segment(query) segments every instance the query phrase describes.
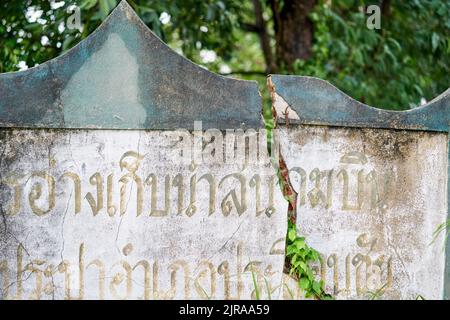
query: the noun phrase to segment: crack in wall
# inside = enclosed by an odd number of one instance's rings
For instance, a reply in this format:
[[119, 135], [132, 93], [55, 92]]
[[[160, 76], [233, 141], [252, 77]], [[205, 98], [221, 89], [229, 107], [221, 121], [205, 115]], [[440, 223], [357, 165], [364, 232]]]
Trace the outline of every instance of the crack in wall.
[[65, 221], [69, 206], [72, 198], [73, 193], [73, 189], [72, 192], [70, 194], [66, 207], [65, 211], [63, 215], [61, 226], [61, 233], [62, 245], [60, 254], [61, 262], [61, 263], [64, 261], [63, 254], [65, 248], [65, 244], [64, 229]]
[[[289, 170], [284, 159], [280, 148], [278, 158], [278, 163], [271, 153], [272, 146], [274, 138], [277, 136], [272, 134], [272, 139], [268, 139], [268, 143], [269, 153], [272, 163], [277, 173], [278, 178], [282, 193], [285, 199], [288, 203], [288, 209], [287, 216], [289, 221], [296, 225], [297, 219], [297, 200], [298, 194], [293, 187], [290, 180], [289, 174]], [[277, 127], [277, 111], [275, 106], [277, 101], [281, 97], [277, 95], [275, 86], [272, 81], [270, 75], [267, 80], [267, 86], [269, 90], [272, 102], [272, 118], [274, 123], [272, 133]], [[298, 119], [298, 115], [295, 112], [295, 114]], [[288, 122], [285, 124], [288, 125]]]

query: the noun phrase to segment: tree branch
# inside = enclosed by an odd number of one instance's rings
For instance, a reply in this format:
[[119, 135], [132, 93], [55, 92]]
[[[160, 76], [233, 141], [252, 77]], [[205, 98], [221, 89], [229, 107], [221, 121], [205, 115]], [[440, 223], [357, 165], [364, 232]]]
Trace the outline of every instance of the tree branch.
[[261, 30], [257, 25], [253, 24], [245, 23], [241, 23], [240, 26], [241, 29], [248, 32], [252, 32], [260, 34]]
[[389, 0], [381, 0], [381, 11], [382, 15], [387, 17], [388, 16], [390, 15], [390, 7], [391, 1]]
[[275, 34], [279, 34], [278, 33], [280, 26], [280, 12], [277, 0], [269, 0], [270, 5], [272, 12], [274, 24], [274, 28]]
[[278, 52], [278, 47], [281, 41], [280, 38], [282, 23], [280, 15], [280, 9], [279, 4], [277, 0], [268, 0], [272, 12], [273, 20], [273, 26], [275, 37], [276, 44], [275, 57], [275, 63], [278, 67], [279, 66], [280, 58]]
[[270, 45], [270, 39], [269, 35], [267, 31], [266, 22], [263, 16], [263, 9], [260, 0], [253, 0], [254, 11], [255, 15], [255, 24], [259, 31], [260, 44], [262, 49], [266, 64], [266, 72], [271, 73], [276, 72], [276, 65], [273, 56], [272, 49]]

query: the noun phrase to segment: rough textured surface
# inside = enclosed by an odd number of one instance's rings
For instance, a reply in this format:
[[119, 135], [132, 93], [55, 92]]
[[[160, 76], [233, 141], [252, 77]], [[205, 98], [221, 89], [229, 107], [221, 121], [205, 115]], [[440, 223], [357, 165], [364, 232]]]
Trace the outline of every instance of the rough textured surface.
[[[423, 106], [407, 111], [389, 111], [374, 108], [356, 101], [324, 80], [308, 77], [272, 75], [268, 80], [279, 124], [289, 127], [282, 143], [284, 147], [285, 157], [289, 170], [304, 173], [294, 166], [310, 166], [312, 161], [318, 169], [305, 177], [310, 182], [330, 177], [323, 177], [323, 172], [346, 163], [361, 166], [354, 174], [366, 181], [360, 185], [372, 184], [378, 172], [399, 178], [396, 183], [398, 187], [388, 194], [395, 195], [394, 207], [405, 211], [387, 211], [392, 219], [384, 228], [398, 228], [400, 219], [410, 229], [403, 229], [404, 233], [410, 234], [408, 239], [400, 239], [399, 244], [391, 243], [392, 248], [397, 245], [407, 247], [412, 250], [408, 255], [415, 253], [438, 259], [432, 262], [428, 260], [417, 260], [418, 266], [408, 265], [409, 271], [403, 265], [404, 275], [414, 275], [418, 272], [422, 278], [409, 279], [398, 287], [399, 292], [392, 291], [386, 297], [405, 297], [412, 298], [419, 283], [431, 296], [450, 299], [450, 245], [438, 252], [435, 246], [426, 247], [431, 235], [446, 218], [442, 211], [446, 209], [449, 220], [448, 201], [450, 194], [448, 139], [450, 116], [450, 89]], [[316, 208], [320, 202], [329, 201], [331, 196], [316, 188], [308, 196]], [[332, 225], [332, 219], [346, 219], [333, 210], [332, 204], [328, 203], [321, 209], [330, 220], [326, 223]], [[372, 214], [365, 219], [359, 219], [360, 225], [354, 225], [355, 231], [366, 226], [375, 227]], [[317, 246], [328, 253], [335, 244], [325, 242]], [[428, 268], [428, 264], [438, 264], [439, 275], [433, 267], [427, 272], [418, 268]], [[302, 212], [308, 216], [310, 210], [299, 207], [300, 226]], [[373, 203], [377, 203], [377, 192], [370, 191]], [[417, 241], [418, 250], [414, 251], [410, 240]], [[339, 169], [341, 173], [339, 183], [345, 183], [344, 173]], [[348, 199], [346, 208], [354, 210], [354, 206]], [[378, 169], [364, 177], [365, 171], [374, 168]], [[304, 205], [308, 199], [300, 195]], [[330, 258], [330, 265], [335, 265], [334, 258]], [[367, 216], [369, 208], [361, 209]], [[443, 292], [438, 290], [442, 287], [439, 281], [443, 281]], [[323, 226], [317, 225], [318, 231], [322, 230]], [[336, 189], [327, 185], [326, 190]], [[442, 239], [436, 244], [442, 246]], [[377, 220], [377, 225], [385, 222]], [[344, 225], [351, 225], [347, 220]], [[397, 131], [404, 128], [408, 131]], [[344, 157], [338, 161], [339, 155]], [[351, 174], [347, 172], [349, 180]], [[388, 174], [389, 170], [395, 171]]]
[[[86, 39], [62, 56], [27, 71], [0, 75], [0, 299], [244, 299], [255, 298], [254, 275], [262, 298], [279, 298], [281, 293], [287, 203], [283, 200], [267, 155], [266, 133], [256, 134], [255, 129], [261, 128], [261, 101], [256, 82], [229, 79], [212, 73], [183, 58], [165, 45], [142, 23], [126, 1], [122, 1], [101, 26]], [[243, 137], [239, 131], [228, 140], [229, 129], [248, 129]]]
[[372, 129], [338, 128], [292, 125], [288, 129], [282, 128], [280, 134], [281, 150], [290, 172], [291, 182], [297, 194], [298, 233], [306, 236], [308, 243], [323, 255], [323, 263], [317, 267], [317, 273], [325, 280], [328, 291], [340, 298], [368, 299], [371, 293], [378, 292], [384, 299], [414, 299], [420, 295], [428, 299], [442, 299], [444, 279], [444, 241], [443, 234], [432, 244], [434, 230], [445, 221], [447, 214], [447, 135], [442, 133]]
[[[408, 111], [391, 111], [374, 108], [356, 101], [324, 80], [311, 77], [273, 75], [269, 78], [279, 97], [299, 115], [299, 119], [292, 118], [290, 123], [321, 125], [354, 127], [385, 128], [419, 130], [448, 132], [450, 120], [450, 89], [425, 105]], [[279, 121], [284, 122], [285, 116], [279, 113]]]
[[[266, 282], [270, 283], [272, 300], [280, 297], [285, 241], [287, 204], [282, 198], [267, 156], [261, 151], [257, 162], [245, 160], [241, 152], [227, 162], [192, 162], [198, 156], [179, 157], [186, 150], [181, 142], [179, 133], [172, 131], [116, 130], [62, 130], [2, 129], [0, 133], [1, 157], [0, 285], [0, 299], [165, 299], [206, 298], [247, 299], [255, 297], [251, 271], [255, 274], [262, 299], [268, 297]], [[201, 159], [209, 152], [218, 155], [229, 154], [224, 144], [215, 144], [215, 153], [207, 146]], [[258, 140], [265, 147], [265, 133]], [[181, 137], [192, 139], [186, 131]]]
[[0, 127], [65, 128], [144, 129], [170, 129], [183, 128], [192, 129], [195, 121], [203, 121], [203, 129], [214, 128], [221, 129], [243, 127], [258, 128], [261, 123], [260, 109], [261, 101], [256, 82], [229, 79], [210, 72], [194, 64], [173, 51], [156, 37], [145, 25], [126, 2], [122, 1], [101, 26], [86, 39], [65, 54], [34, 68], [20, 72], [0, 74]]

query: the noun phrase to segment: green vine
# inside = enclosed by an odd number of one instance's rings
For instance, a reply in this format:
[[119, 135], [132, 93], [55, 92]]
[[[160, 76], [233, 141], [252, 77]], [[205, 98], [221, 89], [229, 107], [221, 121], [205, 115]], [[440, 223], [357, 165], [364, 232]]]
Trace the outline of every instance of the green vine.
[[289, 275], [297, 281], [298, 285], [305, 293], [306, 298], [313, 298], [319, 300], [332, 300], [335, 298], [326, 292], [324, 286], [324, 282], [316, 280], [312, 267], [314, 263], [321, 262], [321, 257], [319, 253], [308, 245], [305, 238], [297, 235], [297, 210], [296, 206], [297, 200], [297, 194], [292, 187], [289, 177], [289, 171], [281, 154], [276, 157], [272, 152], [272, 145], [274, 141], [274, 130], [277, 125], [277, 118], [276, 111], [273, 105], [275, 101], [275, 89], [270, 77], [267, 80], [267, 85], [269, 89], [272, 102], [271, 109], [265, 108], [264, 113], [265, 124], [267, 131], [267, 145], [272, 164], [277, 170], [278, 180], [284, 197], [288, 203], [288, 215], [287, 213], [288, 227], [286, 240], [285, 267], [289, 271]]
[[333, 300], [333, 297], [329, 294], [325, 292], [323, 280], [316, 280], [311, 266], [313, 263], [320, 262], [321, 258], [320, 254], [306, 243], [305, 237], [297, 236], [296, 225], [289, 221], [288, 224], [288, 231], [286, 243], [286, 261], [289, 266], [289, 275], [296, 279], [299, 286], [305, 293], [305, 298], [312, 298], [319, 300]]

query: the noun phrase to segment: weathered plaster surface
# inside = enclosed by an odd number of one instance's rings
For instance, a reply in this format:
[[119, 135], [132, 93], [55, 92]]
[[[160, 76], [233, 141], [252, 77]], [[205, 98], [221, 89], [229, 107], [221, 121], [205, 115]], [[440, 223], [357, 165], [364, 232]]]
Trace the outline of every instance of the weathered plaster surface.
[[193, 129], [194, 121], [203, 121], [203, 129], [258, 128], [261, 124], [261, 101], [256, 82], [232, 79], [215, 74], [193, 63], [175, 52], [154, 35], [126, 2], [122, 1], [97, 30], [63, 55], [26, 71], [0, 74], [0, 127], [57, 128], [149, 129], [168, 130], [182, 128]]
[[[284, 239], [286, 228], [286, 205], [276, 184], [273, 189], [274, 204], [270, 204], [268, 178], [274, 175], [266, 156], [261, 155], [262, 162], [210, 163], [188, 164], [179, 162], [181, 152], [179, 135], [169, 131], [107, 130], [54, 130], [2, 129], [1, 134], [1, 188], [0, 259], [1, 299], [118, 299], [251, 298], [254, 290], [251, 273], [252, 265], [263, 298], [267, 298], [265, 278], [272, 287], [272, 299], [279, 298], [284, 256]], [[211, 205], [208, 178], [215, 186], [215, 203]], [[256, 199], [257, 177], [261, 178], [258, 213]], [[191, 201], [193, 182], [197, 182], [195, 201]], [[75, 189], [77, 176], [80, 180], [80, 190]], [[142, 191], [140, 203], [138, 189]]]
[[113, 32], [98, 51], [94, 53], [70, 79], [68, 83], [61, 92], [61, 104], [67, 107], [63, 108], [65, 124], [71, 127], [83, 127], [85, 123], [89, 123], [93, 126], [100, 127], [107, 127], [110, 122], [130, 128], [139, 128], [143, 126], [146, 118], [146, 111], [140, 100], [139, 69], [136, 59], [129, 51], [119, 34]]
[[439, 225], [445, 221], [447, 214], [447, 135], [443, 133], [376, 129], [342, 128], [291, 124], [288, 128], [283, 126], [280, 130], [280, 148], [290, 172], [291, 182], [297, 194], [298, 232], [306, 237], [309, 244], [323, 255], [324, 260], [322, 266], [317, 266], [317, 274], [324, 279], [329, 292], [336, 294], [338, 298], [366, 299], [375, 292], [385, 299], [414, 299], [419, 295], [429, 299], [441, 299], [443, 291], [445, 255], [443, 233], [432, 245], [433, 233]]
[[[450, 114], [450, 88], [440, 95], [425, 105], [405, 111], [395, 111], [375, 108], [364, 104], [350, 97], [326, 81], [318, 78], [303, 76], [279, 75], [273, 75], [269, 77], [269, 86], [299, 115], [299, 119], [293, 118], [291, 123], [316, 125], [355, 127], [404, 129], [430, 131], [449, 132]], [[280, 122], [284, 122], [285, 115], [278, 114]]]
[[[246, 149], [217, 135], [229, 129], [257, 129], [261, 127], [261, 101], [256, 82], [236, 80], [211, 73], [174, 52], [150, 31], [126, 2], [122, 1], [96, 31], [65, 54], [26, 71], [0, 75], [0, 138], [1, 142], [0, 173], [1, 220], [0, 231], [0, 263], [1, 299], [112, 299], [133, 298], [156, 299], [185, 298], [249, 298], [255, 295], [250, 270], [255, 272], [261, 293], [268, 297], [265, 280], [273, 287], [272, 298], [279, 297], [283, 262], [283, 249], [286, 226], [286, 203], [282, 198], [267, 156], [263, 162], [232, 162], [214, 161], [221, 157], [245, 159]], [[212, 129], [198, 145], [211, 155], [203, 162], [199, 162], [196, 153], [186, 162], [184, 139], [197, 139], [185, 130], [180, 139], [178, 128], [194, 130], [197, 122], [204, 130]], [[266, 143], [262, 141], [260, 150], [266, 150]]]

